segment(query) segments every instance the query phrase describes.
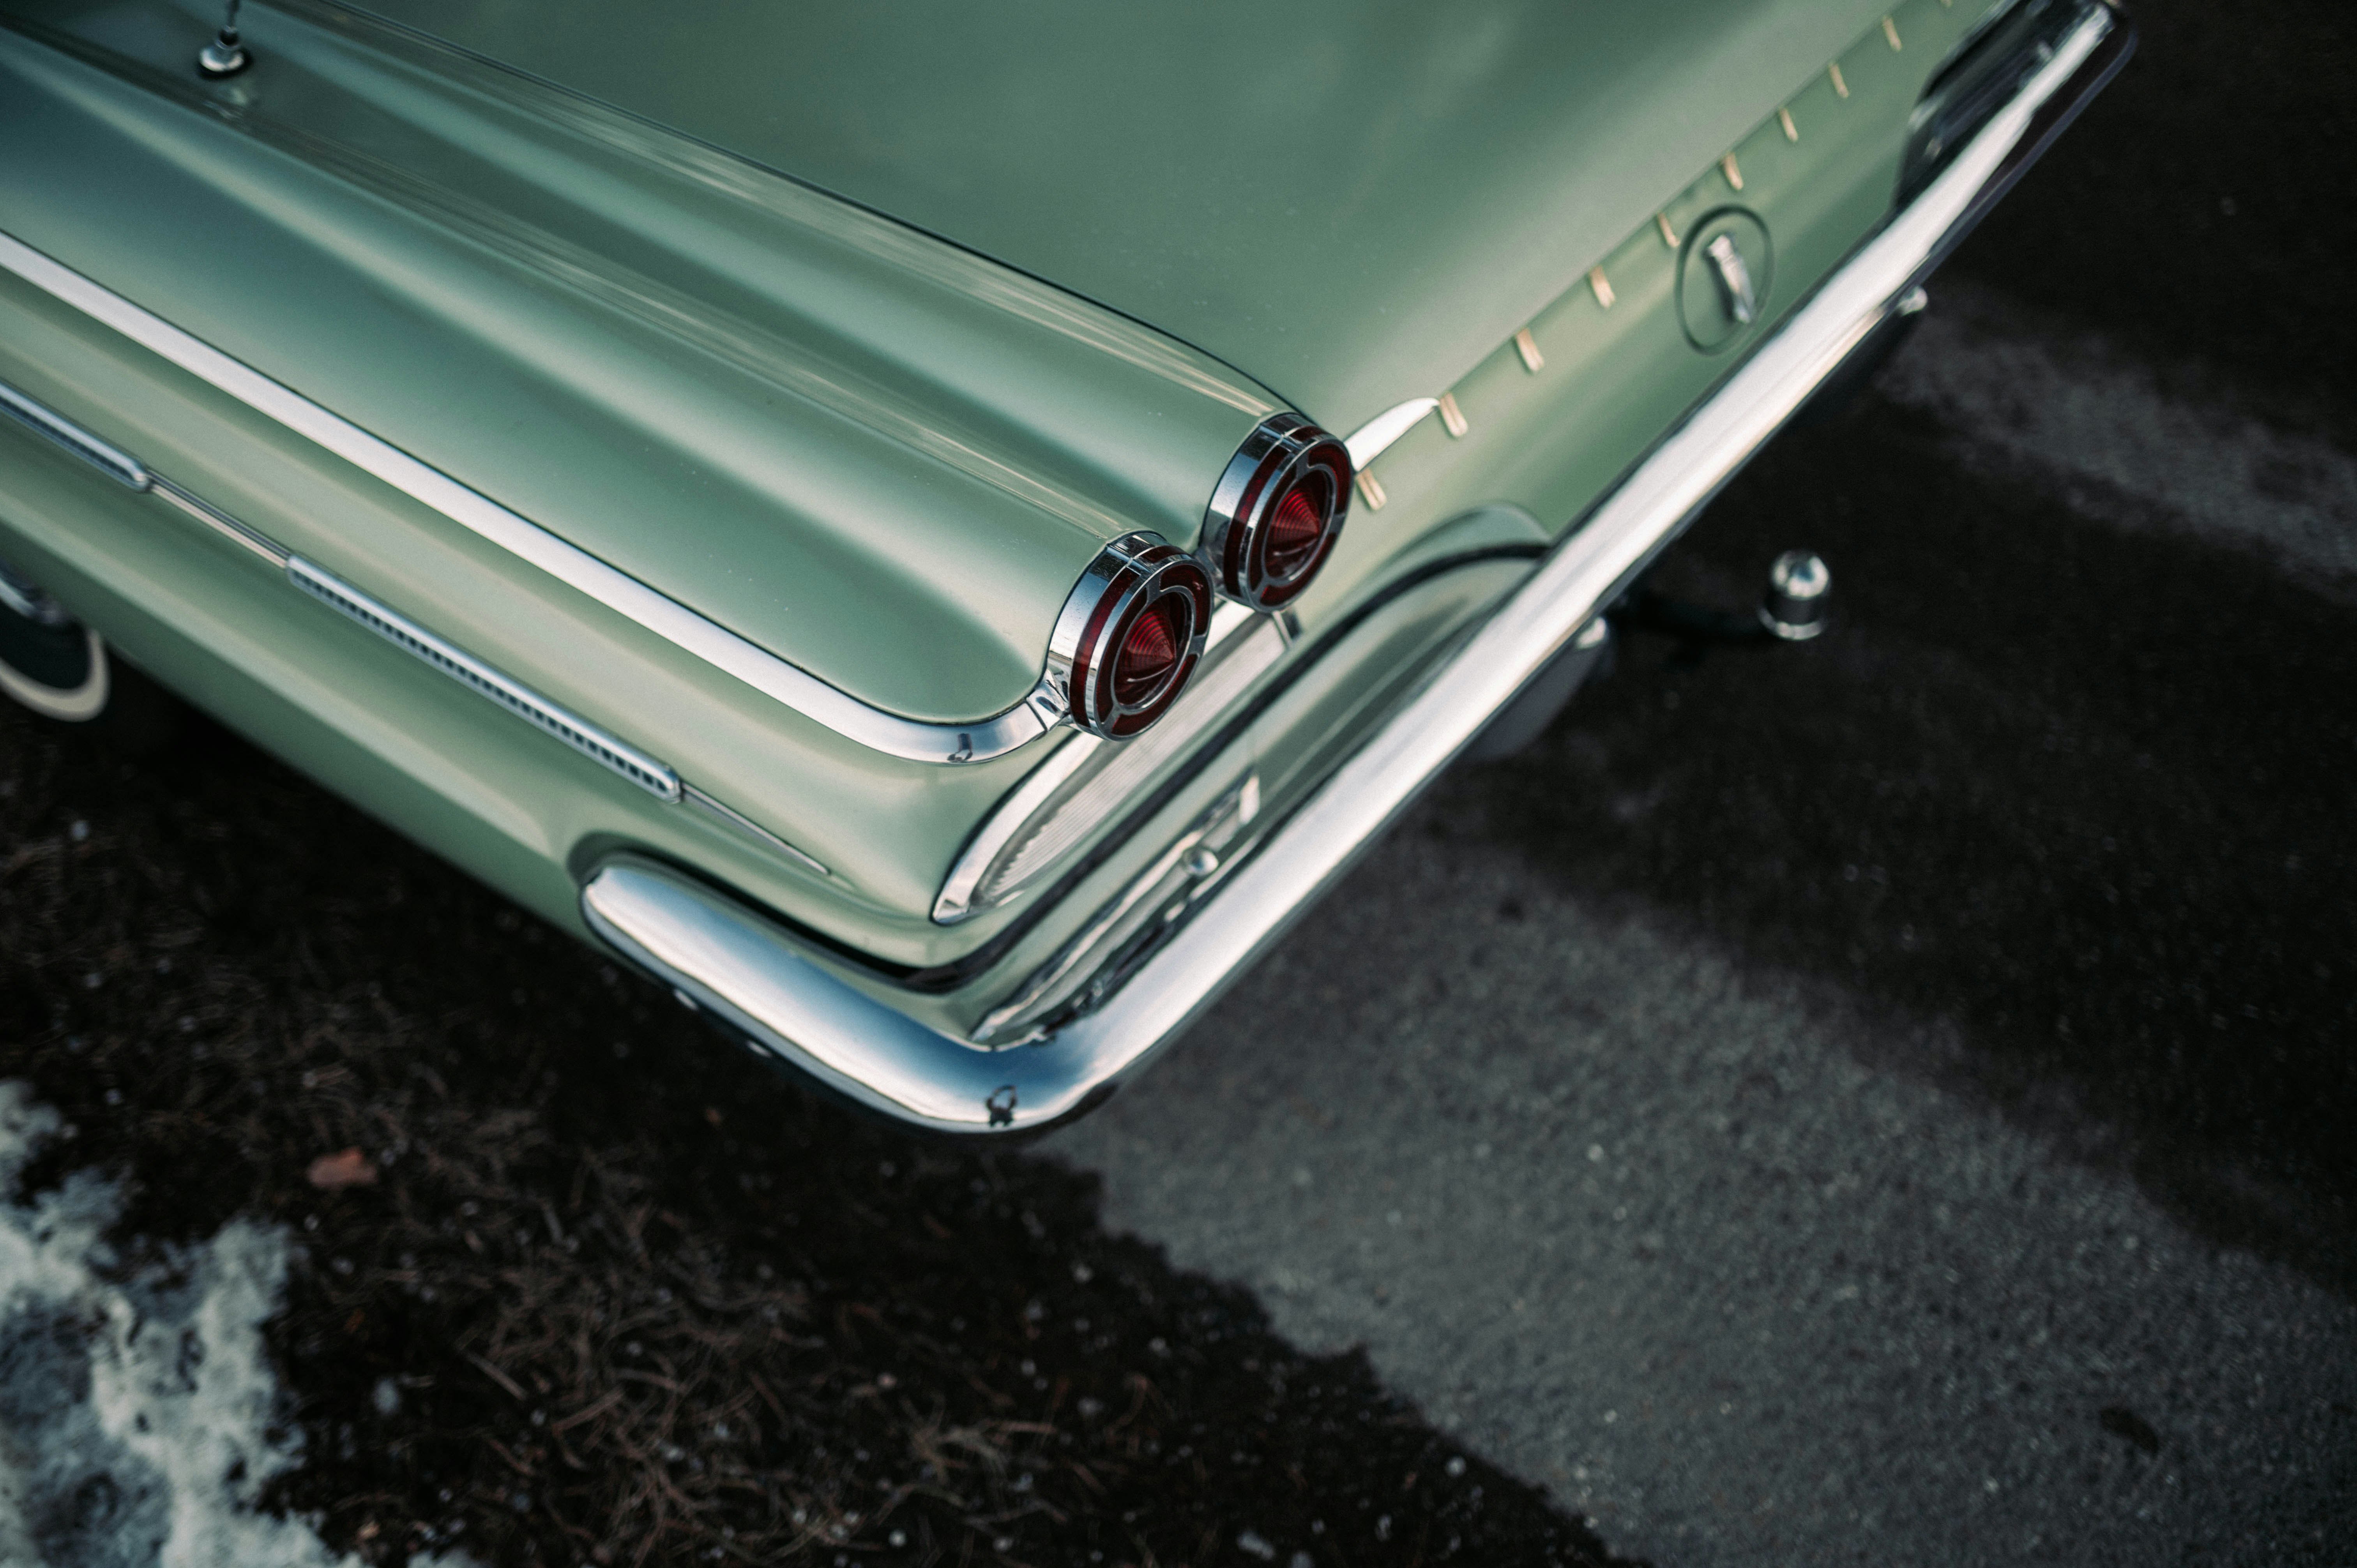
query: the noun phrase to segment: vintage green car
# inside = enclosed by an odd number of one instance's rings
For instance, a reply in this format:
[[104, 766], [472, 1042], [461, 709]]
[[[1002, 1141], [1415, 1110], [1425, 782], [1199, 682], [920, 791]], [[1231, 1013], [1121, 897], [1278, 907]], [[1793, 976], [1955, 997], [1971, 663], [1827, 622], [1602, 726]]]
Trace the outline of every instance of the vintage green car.
[[[1447, 6], [860, 5], [272, 0], [228, 14], [193, 0], [0, 0], [0, 685], [60, 720], [98, 716], [123, 660], [533, 909], [630, 961], [762, 1055], [889, 1117], [952, 1133], [1034, 1129], [1092, 1106], [1198, 1015], [1454, 757], [1542, 724], [1601, 653], [1610, 609], [1667, 540], [1811, 397], [1900, 329], [1930, 271], [2127, 56], [2132, 30], [2101, 0], [1583, 0]], [[1824, 577], [1784, 575], [1767, 620], [1805, 633]]]

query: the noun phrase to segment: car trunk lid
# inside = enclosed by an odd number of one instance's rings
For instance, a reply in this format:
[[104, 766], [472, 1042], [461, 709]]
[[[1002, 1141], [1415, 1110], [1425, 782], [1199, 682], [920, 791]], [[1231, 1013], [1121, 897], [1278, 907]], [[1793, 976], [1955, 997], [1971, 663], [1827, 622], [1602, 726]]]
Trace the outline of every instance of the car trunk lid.
[[123, 0], [96, 6], [53, 5], [0, 33], [0, 229], [602, 561], [867, 704], [906, 717], [955, 725], [1006, 710], [1032, 688], [1062, 600], [1105, 541], [1142, 527], [1189, 542], [1213, 480], [1272, 400], [1223, 365], [1098, 307], [664, 131], [336, 11], [247, 13], [257, 67], [220, 85], [199, 81], [191, 61], [210, 25], [170, 0]]
[[655, 26], [637, 0], [581, 0], [555, 25], [547, 7], [502, 0], [377, 0], [377, 13], [783, 171], [1159, 327], [1241, 369], [1329, 427], [1346, 430], [1401, 400], [1447, 388], [1882, 16], [1884, 0], [1498, 0], [1465, 6], [1308, 0], [1277, 9], [1237, 0], [1160, 7], [1053, 0], [963, 7], [891, 0], [852, 7], [780, 6], [764, 0], [672, 0]]

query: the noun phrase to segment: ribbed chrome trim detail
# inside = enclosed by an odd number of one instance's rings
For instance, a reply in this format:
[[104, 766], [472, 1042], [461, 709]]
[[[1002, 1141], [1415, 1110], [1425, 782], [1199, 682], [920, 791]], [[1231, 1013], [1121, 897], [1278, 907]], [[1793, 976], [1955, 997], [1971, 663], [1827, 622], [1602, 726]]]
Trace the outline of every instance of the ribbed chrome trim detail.
[[[4, 232], [0, 232], [0, 266], [450, 520], [792, 710], [871, 749], [921, 763], [960, 763], [1000, 757], [1044, 733], [1065, 716], [1060, 686], [1045, 679], [1012, 708], [967, 723], [939, 723], [908, 718], [868, 704], [729, 630]], [[77, 426], [58, 433], [20, 412], [16, 415], [70, 448]], [[134, 464], [115, 477], [144, 489], [144, 472]], [[114, 449], [100, 442], [85, 457], [102, 467]]]
[[146, 489], [151, 477], [137, 460], [7, 383], [0, 381], [0, 413], [5, 413], [33, 433], [43, 437], [133, 489]]
[[677, 802], [683, 794], [680, 779], [672, 768], [544, 698], [301, 557], [290, 555], [285, 567], [293, 585], [434, 668], [501, 706], [666, 802]]

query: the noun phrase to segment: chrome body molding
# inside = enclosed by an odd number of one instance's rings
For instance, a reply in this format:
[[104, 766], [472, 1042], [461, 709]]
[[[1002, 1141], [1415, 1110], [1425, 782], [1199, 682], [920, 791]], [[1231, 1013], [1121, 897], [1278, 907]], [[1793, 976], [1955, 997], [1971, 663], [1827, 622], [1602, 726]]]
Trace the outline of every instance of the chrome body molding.
[[1354, 469], [1362, 472], [1379, 456], [1439, 406], [1437, 397], [1422, 397], [1407, 400], [1370, 419], [1343, 441]]
[[2126, 58], [2133, 34], [2108, 8], [2087, 13], [2039, 70], [1915, 201], [1895, 214], [1567, 535], [1511, 595], [1281, 823], [1264, 830], [1255, 851], [1219, 856], [1217, 887], [1181, 903], [1148, 957], [1115, 971], [1091, 1004], [1023, 1044], [993, 1050], [927, 1026], [812, 960], [783, 929], [730, 896], [649, 860], [617, 857], [593, 871], [580, 896], [585, 922], [616, 950], [740, 1033], [758, 1050], [890, 1117], [935, 1130], [977, 1133], [1039, 1128], [1093, 1106], [1212, 1003], [1555, 656], [1566, 647], [1921, 282]]
[[668, 803], [677, 802], [683, 794], [680, 778], [670, 767], [539, 694], [301, 557], [290, 555], [285, 564], [286, 576], [296, 587], [404, 650]]
[[261, 557], [275, 568], [285, 569], [291, 553], [275, 542], [161, 475], [151, 475], [151, 492], [227, 539]]
[[145, 464], [10, 384], [0, 381], [0, 413], [134, 490], [155, 494], [224, 536], [262, 556], [275, 567], [285, 567], [289, 553], [269, 539], [152, 469]]
[[[1045, 676], [1029, 694], [1002, 713], [963, 723], [938, 723], [905, 717], [868, 704], [739, 636], [5, 232], [0, 232], [0, 266], [242, 403], [683, 650], [827, 728], [878, 752], [924, 763], [958, 763], [996, 758], [1036, 738], [1065, 718], [1061, 687]], [[108, 458], [123, 456], [104, 442], [81, 455], [135, 489], [144, 489], [143, 470], [112, 468]], [[82, 432], [69, 423], [51, 430], [4, 399], [0, 407], [69, 448]]]
[[[679, 778], [670, 766], [540, 694], [285, 546], [5, 382], [0, 382], [0, 413], [132, 489], [151, 494], [280, 571], [291, 585], [662, 800], [689, 806], [788, 857], [819, 876], [833, 875], [828, 867], [808, 853]], [[30, 617], [36, 610], [29, 598], [21, 603], [5, 563], [0, 563], [0, 601]]]
[[[1017, 835], [1108, 742], [1083, 732], [1064, 742], [1006, 795], [972, 836], [947, 874], [933, 903], [930, 917], [936, 924], [953, 925], [1004, 900], [982, 897], [982, 883]], [[1142, 744], [1152, 745], [1172, 727], [1166, 724]], [[1173, 724], [1187, 712], [1188, 703], [1174, 704]], [[1195, 726], [1189, 725], [1184, 732], [1192, 735]]]
[[0, 413], [135, 490], [148, 489], [151, 476], [137, 460], [5, 382], [0, 382]]
[[1257, 615], [1229, 600], [1215, 613], [1209, 650], [1192, 683], [1150, 732], [1118, 746], [1085, 733], [1067, 740], [1006, 796], [974, 832], [945, 877], [930, 916], [936, 924], [951, 925], [1017, 898], [1052, 871], [1109, 816], [1128, 805], [1136, 789], [1160, 770], [1165, 762], [1187, 750], [1284, 651], [1289, 639], [1282, 617]]

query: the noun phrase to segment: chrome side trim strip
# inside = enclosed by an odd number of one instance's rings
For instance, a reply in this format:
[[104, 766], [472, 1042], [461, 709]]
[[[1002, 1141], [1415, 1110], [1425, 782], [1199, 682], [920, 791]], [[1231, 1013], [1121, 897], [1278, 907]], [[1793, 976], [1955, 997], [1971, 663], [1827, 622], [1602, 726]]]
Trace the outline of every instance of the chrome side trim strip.
[[680, 778], [670, 767], [546, 699], [301, 557], [290, 555], [285, 564], [286, 576], [296, 586], [376, 634], [668, 803], [676, 803], [683, 794]]
[[133, 489], [153, 493], [278, 567], [284, 567], [288, 553], [265, 536], [205, 501], [129, 455], [5, 381], [0, 381], [0, 413]]
[[681, 799], [683, 802], [781, 853], [819, 876], [830, 876], [832, 873], [826, 865], [804, 851], [693, 785], [683, 784]]
[[159, 474], [150, 474], [152, 492], [224, 537], [261, 557], [275, 568], [285, 569], [291, 553], [273, 540]]
[[1438, 398], [1422, 397], [1405, 401], [1367, 421], [1343, 441], [1355, 470], [1363, 471], [1373, 460], [1439, 406]]
[[[827, 867], [807, 853], [699, 789], [683, 783], [669, 767], [540, 695], [281, 546], [277, 542], [5, 383], [0, 381], [0, 411], [134, 489], [154, 495], [285, 574], [291, 584], [622, 776], [669, 803], [686, 803], [781, 853], [822, 876], [831, 875]], [[0, 577], [0, 598], [13, 596], [6, 580]]]
[[619, 951], [742, 1032], [759, 1049], [886, 1115], [940, 1131], [971, 1133], [1035, 1129], [1090, 1109], [1200, 1014], [1410, 803], [1787, 420], [1870, 331], [1880, 324], [2126, 58], [2134, 34], [2106, 8], [2093, 10], [2011, 102], [1913, 204], [1898, 213], [1641, 462], [1420, 687], [1100, 1005], [1034, 1043], [989, 1051], [931, 1028], [807, 958], [786, 933], [736, 899], [665, 867], [624, 856], [600, 865], [582, 889], [585, 920]]
[[133, 489], [145, 489], [151, 477], [138, 461], [5, 382], [0, 382], [0, 412]]
[[[946, 763], [987, 760], [1033, 740], [1064, 717], [1061, 692], [1045, 679], [1027, 697], [1002, 713], [961, 725], [914, 720], [871, 706], [726, 628], [5, 232], [0, 232], [0, 266], [450, 520], [792, 710], [869, 748], [914, 761]], [[9, 403], [0, 405], [70, 449], [82, 433], [70, 424], [60, 433]], [[122, 454], [92, 437], [94, 447], [81, 454], [102, 467]], [[115, 475], [141, 489], [135, 463]]]

